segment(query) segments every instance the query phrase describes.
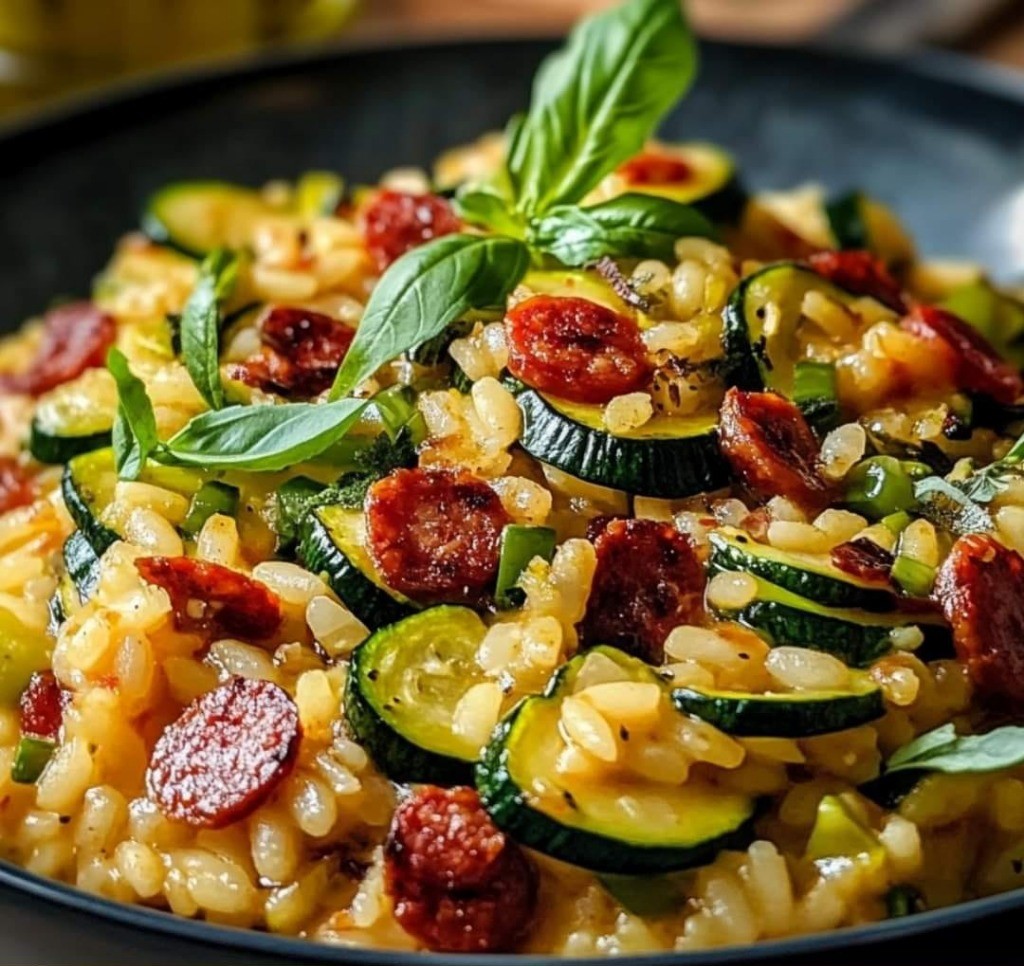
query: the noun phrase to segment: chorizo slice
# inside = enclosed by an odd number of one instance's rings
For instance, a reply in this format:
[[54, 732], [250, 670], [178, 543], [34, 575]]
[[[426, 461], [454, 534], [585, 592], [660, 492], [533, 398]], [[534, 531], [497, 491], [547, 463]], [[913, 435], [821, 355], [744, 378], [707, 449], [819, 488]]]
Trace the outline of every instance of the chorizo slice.
[[461, 222], [446, 199], [429, 193], [418, 194], [391, 190], [384, 190], [377, 193], [361, 213], [362, 228], [366, 246], [381, 273], [406, 252], [435, 238], [457, 232], [463, 227]]
[[1024, 702], [1024, 557], [987, 534], [969, 534], [958, 539], [937, 573], [933, 594], [952, 628], [957, 657], [966, 665], [971, 680], [982, 694]]
[[508, 367], [511, 373], [531, 387], [575, 402], [603, 404], [617, 396], [641, 389], [648, 383], [653, 372], [638, 327], [632, 320], [607, 307], [582, 298], [535, 295], [517, 304], [505, 316], [509, 352]]
[[274, 636], [284, 617], [278, 597], [262, 583], [224, 566], [185, 557], [169, 557], [158, 556], [136, 559], [136, 567], [143, 579], [164, 589], [170, 597], [176, 628], [180, 631], [228, 635], [249, 640], [259, 640]]
[[841, 288], [856, 295], [868, 296], [897, 312], [906, 312], [906, 305], [900, 286], [882, 262], [868, 251], [849, 251], [821, 251], [809, 255], [807, 260], [812, 269]]
[[764, 501], [776, 495], [784, 496], [809, 510], [821, 510], [829, 501], [829, 487], [817, 470], [819, 446], [814, 434], [798, 407], [778, 394], [770, 392], [747, 392], [732, 388], [726, 393], [720, 412], [719, 437], [722, 452], [736, 476], [753, 495]]
[[1018, 370], [1000, 356], [997, 350], [974, 328], [952, 313], [934, 306], [918, 306], [901, 320], [901, 326], [919, 338], [932, 342], [938, 341], [951, 349], [957, 387], [989, 396], [1005, 406], [1014, 402], [1024, 393], [1024, 380]]
[[579, 627], [581, 642], [586, 646], [601, 644], [612, 645], [653, 664], [661, 664], [665, 639], [674, 627], [700, 622], [704, 614], [703, 599], [705, 576], [703, 564], [690, 538], [668, 524], [654, 520], [609, 518], [602, 529], [593, 528], [588, 534], [595, 546], [597, 565], [584, 618]]
[[416, 790], [395, 812], [385, 850], [385, 886], [394, 903], [395, 917], [404, 929], [434, 952], [511, 952], [528, 928], [536, 906], [537, 886], [536, 873], [523, 851], [492, 823], [473, 788], [463, 787], [444, 789], [427, 785]]
[[31, 504], [36, 499], [36, 487], [33, 477], [17, 458], [9, 456], [0, 456], [0, 513], [5, 513], [13, 509]]
[[330, 387], [355, 335], [353, 328], [325, 314], [295, 307], [274, 306], [264, 315], [260, 323], [260, 332], [263, 348], [261, 353], [241, 363], [231, 366], [228, 371], [231, 377], [266, 391], [287, 395], [316, 396]]
[[839, 570], [864, 581], [887, 585], [890, 581], [890, 572], [894, 559], [892, 553], [866, 537], [861, 537], [840, 544], [832, 548], [830, 555], [831, 563]]
[[58, 739], [63, 718], [63, 713], [70, 700], [70, 693], [61, 687], [52, 671], [46, 670], [33, 673], [19, 699], [19, 723], [23, 734], [44, 738], [54, 741]]
[[665, 153], [652, 150], [646, 150], [626, 161], [615, 172], [630, 185], [649, 185], [660, 186], [684, 183], [690, 180], [694, 173], [692, 166], [682, 159]]
[[367, 494], [366, 507], [369, 549], [375, 563], [388, 586], [418, 601], [475, 602], [485, 598], [498, 572], [501, 530], [511, 521], [496, 492], [485, 481], [464, 470], [400, 469], [372, 485]]
[[301, 728], [296, 704], [284, 689], [270, 682], [237, 677], [194, 700], [175, 721], [166, 728], [154, 747], [146, 775], [147, 795], [167, 817], [196, 827], [219, 828], [250, 815], [278, 786], [293, 768], [301, 736]]

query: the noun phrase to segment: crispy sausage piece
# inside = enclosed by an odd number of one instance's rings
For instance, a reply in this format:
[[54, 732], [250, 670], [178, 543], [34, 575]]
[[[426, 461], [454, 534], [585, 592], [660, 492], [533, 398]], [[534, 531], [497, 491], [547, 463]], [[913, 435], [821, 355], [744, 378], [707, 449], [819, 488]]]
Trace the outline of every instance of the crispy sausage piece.
[[260, 323], [261, 336], [264, 346], [260, 354], [229, 368], [230, 377], [267, 391], [287, 395], [316, 396], [331, 386], [337, 371], [355, 335], [355, 329], [324, 314], [296, 307], [275, 306], [269, 310]]
[[495, 491], [483, 480], [464, 470], [399, 469], [373, 485], [367, 494], [366, 507], [369, 546], [375, 563], [388, 586], [419, 601], [478, 602], [486, 596], [498, 572], [501, 530], [511, 521]]
[[227, 567], [186, 557], [166, 557], [158, 556], [136, 559], [136, 567], [144, 579], [163, 588], [169, 594], [174, 614], [175, 626], [181, 631], [228, 635], [245, 639], [258, 640], [272, 636], [280, 627], [283, 617], [278, 597], [263, 584]]
[[271, 682], [237, 677], [194, 700], [173, 723], [168, 726], [155, 744], [146, 775], [147, 794], [167, 817], [199, 827], [219, 828], [245, 817], [257, 808], [292, 770], [302, 733], [296, 705], [286, 691]]
[[406, 252], [435, 238], [460, 231], [462, 224], [447, 200], [432, 194], [415, 194], [384, 189], [376, 194], [362, 212], [363, 233], [368, 251], [376, 263], [378, 270], [382, 272]]
[[52, 671], [46, 670], [33, 673], [19, 700], [19, 720], [22, 733], [55, 741], [57, 741], [62, 723], [63, 712], [71, 697], [69, 692], [61, 688]]
[[755, 496], [764, 501], [779, 494], [810, 510], [821, 510], [829, 501], [829, 488], [816, 469], [819, 445], [804, 416], [795, 404], [772, 392], [747, 392], [732, 388], [725, 395], [720, 414], [719, 436], [721, 448], [734, 473]]
[[906, 312], [906, 306], [899, 283], [892, 276], [884, 264], [868, 251], [821, 251], [810, 255], [807, 260], [812, 269], [841, 288], [853, 294], [869, 296], [897, 312]]
[[21, 506], [26, 506], [33, 502], [36, 496], [35, 484], [32, 477], [14, 456], [0, 456], [0, 513], [4, 513]]
[[615, 172], [630, 185], [661, 185], [678, 184], [688, 181], [693, 173], [692, 167], [680, 158], [653, 150], [646, 150], [623, 163]]
[[975, 329], [952, 313], [934, 306], [918, 306], [900, 322], [902, 327], [920, 338], [931, 341], [938, 340], [951, 348], [955, 369], [955, 377], [958, 388], [969, 390], [989, 396], [1002, 404], [1012, 404], [1024, 393], [1024, 381], [1019, 371], [1001, 357], [995, 348]]
[[427, 786], [419, 788], [396, 810], [385, 850], [385, 885], [394, 902], [395, 917], [404, 929], [434, 952], [511, 952], [529, 927], [536, 904], [537, 884], [535, 871], [522, 850], [491, 822], [474, 789], [465, 787], [446, 789]]
[[579, 626], [581, 641], [585, 646], [609, 644], [654, 664], [662, 663], [664, 642], [671, 630], [677, 626], [699, 622], [703, 615], [704, 568], [691, 540], [669, 524], [653, 520], [611, 518], [599, 532], [593, 525], [587, 536], [595, 543], [597, 565], [584, 619]]
[[838, 569], [862, 580], [883, 585], [889, 583], [893, 557], [891, 553], [873, 541], [864, 536], [835, 546], [831, 551], [831, 562]]
[[632, 320], [607, 307], [582, 298], [536, 295], [517, 304], [506, 314], [506, 328], [509, 346], [508, 371], [531, 387], [576, 402], [602, 404], [617, 396], [641, 389], [649, 381], [652, 371], [638, 328]]
[[977, 689], [984, 694], [1024, 703], [1024, 557], [987, 534], [970, 534], [959, 538], [938, 572], [933, 593], [952, 627], [954, 643], [958, 657], [967, 666], [970, 677]]
[[86, 369], [104, 366], [107, 350], [114, 344], [116, 325], [113, 319], [88, 301], [63, 305], [47, 313], [44, 320], [44, 330], [35, 358], [25, 372], [0, 374], [0, 393], [19, 393], [39, 395], [81, 375]]

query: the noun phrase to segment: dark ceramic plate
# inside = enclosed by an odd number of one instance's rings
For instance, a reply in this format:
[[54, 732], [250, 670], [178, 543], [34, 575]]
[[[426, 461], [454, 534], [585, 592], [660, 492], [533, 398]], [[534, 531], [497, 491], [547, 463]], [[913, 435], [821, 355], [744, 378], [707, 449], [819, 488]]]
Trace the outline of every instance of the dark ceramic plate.
[[[130, 89], [0, 134], [0, 328], [10, 329], [58, 295], [83, 294], [120, 233], [135, 226], [139, 205], [151, 189], [171, 180], [213, 176], [255, 184], [312, 168], [336, 168], [353, 181], [370, 180], [390, 165], [427, 164], [442, 149], [500, 125], [526, 102], [530, 76], [549, 45], [535, 42], [499, 42], [321, 54], [184, 77], [167, 84]], [[862, 187], [896, 206], [927, 252], [983, 259], [1003, 279], [1024, 276], [1024, 84], [963, 62], [937, 59], [899, 63], [820, 52], [708, 45], [698, 87], [665, 126], [667, 137], [716, 140], [736, 153], [753, 187], [787, 186], [812, 178], [832, 189]], [[351, 951], [207, 925], [106, 902], [0, 863], [0, 963], [245, 963], [325, 960], [393, 966], [421, 961], [387, 952]], [[863, 963], [868, 942], [875, 962], [957, 962], [982, 950], [985, 963], [1015, 956], [1011, 943], [979, 939], [1009, 934], [1024, 903], [1023, 891], [900, 920], [819, 935], [697, 955], [650, 957], [646, 964], [708, 964], [784, 957], [791, 962]], [[467, 957], [459, 962], [520, 964], [521, 957]], [[999, 918], [968, 931], [965, 925], [993, 915]]]

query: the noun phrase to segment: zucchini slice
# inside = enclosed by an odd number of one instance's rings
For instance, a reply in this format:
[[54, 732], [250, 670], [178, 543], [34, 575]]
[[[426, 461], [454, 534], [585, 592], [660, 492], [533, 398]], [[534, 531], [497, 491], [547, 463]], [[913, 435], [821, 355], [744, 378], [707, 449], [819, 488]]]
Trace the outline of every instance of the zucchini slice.
[[[65, 468], [61, 484], [63, 498], [72, 519], [97, 555], [101, 555], [108, 547], [121, 538], [117, 524], [107, 518], [106, 512], [113, 501], [118, 479], [112, 450], [107, 448], [80, 455], [71, 460]], [[140, 481], [165, 488], [191, 498], [206, 480], [206, 474], [197, 470], [151, 464], [142, 471]]]
[[939, 616], [898, 613], [874, 613], [854, 608], [828, 608], [755, 576], [757, 587], [756, 596], [744, 606], [734, 610], [717, 606], [709, 595], [709, 603], [718, 616], [736, 621], [755, 631], [772, 646], [790, 645], [809, 648], [832, 654], [852, 667], [865, 667], [891, 650], [893, 630], [917, 625], [925, 636], [921, 647], [949, 644], [949, 628]]
[[634, 494], [666, 499], [683, 498], [722, 487], [729, 482], [729, 470], [720, 452], [717, 434], [717, 414], [688, 417], [656, 417], [639, 429], [627, 435], [613, 435], [603, 428], [602, 407], [559, 400], [509, 380], [523, 414], [524, 421], [520, 444], [531, 456], [584, 481]]
[[911, 261], [914, 256], [913, 241], [890, 208], [860, 191], [850, 191], [831, 200], [825, 206], [825, 212], [831, 232], [837, 247], [842, 250], [868, 250], [891, 266], [898, 268]]
[[852, 728], [876, 719], [884, 715], [884, 704], [881, 689], [864, 673], [857, 673], [849, 690], [754, 694], [735, 691], [722, 691], [692, 687], [678, 688], [673, 693], [673, 700], [680, 711], [697, 716], [728, 734], [746, 737], [770, 737], [803, 738]]
[[583, 780], [559, 773], [557, 763], [566, 746], [560, 727], [562, 701], [571, 694], [587, 656], [598, 650], [621, 667], [631, 681], [659, 680], [650, 667], [608, 646], [572, 659], [555, 677], [544, 695], [531, 697], [520, 703], [498, 726], [477, 767], [476, 778], [482, 801], [495, 822], [520, 843], [561, 860], [599, 872], [627, 875], [647, 875], [687, 868], [709, 862], [721, 849], [744, 846], [751, 839], [755, 800], [696, 778], [677, 786], [638, 778]]
[[[805, 356], [801, 342], [803, 323], [802, 305], [806, 294], [815, 290], [846, 307], [868, 297], [852, 295], [823, 278], [808, 267], [794, 262], [777, 262], [768, 265], [744, 279], [733, 292], [724, 312], [724, 341], [728, 384], [749, 390], [772, 389], [790, 398], [794, 396], [796, 363]], [[877, 302], [877, 317], [895, 317], [895, 313]]]
[[377, 766], [393, 781], [453, 785], [470, 783], [479, 745], [454, 731], [453, 716], [459, 701], [470, 687], [486, 679], [475, 658], [487, 630], [477, 613], [465, 607], [441, 606], [422, 611], [376, 632], [353, 651], [347, 679], [344, 707], [347, 720], [357, 738], [364, 744]]
[[30, 431], [29, 448], [32, 456], [40, 462], [55, 465], [63, 464], [83, 453], [109, 446], [117, 403], [116, 391], [107, 373], [102, 370], [88, 370], [82, 377], [64, 384], [45, 394], [38, 400]]
[[298, 554], [305, 566], [314, 573], [325, 574], [330, 586], [350, 611], [372, 631], [410, 616], [420, 609], [412, 601], [387, 587], [375, 567], [365, 544], [365, 518], [362, 510], [332, 505], [315, 509], [306, 516], [300, 528], [301, 532]]
[[830, 607], [857, 608], [877, 612], [887, 612], [896, 609], [897, 599], [893, 593], [844, 573], [833, 566], [826, 554], [806, 554], [783, 551], [754, 539], [750, 534], [734, 527], [721, 527], [710, 534], [711, 553], [708, 565], [714, 569], [730, 571], [744, 571], [819, 604]]
[[[63, 546], [62, 554], [66, 574], [80, 603], [85, 603], [93, 594], [99, 582], [100, 574], [100, 558], [81, 530], [76, 530], [68, 537]], [[63, 601], [67, 613], [67, 599]]]
[[142, 230], [155, 242], [168, 245], [189, 256], [199, 258], [216, 248], [244, 249], [250, 247], [253, 224], [274, 210], [256, 190], [225, 182], [209, 180], [174, 183], [159, 190], [148, 199], [142, 215]]

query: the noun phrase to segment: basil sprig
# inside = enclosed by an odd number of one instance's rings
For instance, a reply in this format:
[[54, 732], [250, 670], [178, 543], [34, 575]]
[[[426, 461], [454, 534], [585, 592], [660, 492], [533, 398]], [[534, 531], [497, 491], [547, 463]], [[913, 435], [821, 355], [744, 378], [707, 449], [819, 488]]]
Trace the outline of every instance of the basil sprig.
[[132, 373], [125, 355], [119, 349], [111, 348], [107, 358], [107, 366], [117, 385], [118, 405], [112, 432], [112, 447], [119, 477], [128, 480], [137, 479], [150, 455], [160, 446], [154, 412], [143, 381]]
[[673, 258], [675, 241], [683, 237], [716, 237], [715, 228], [706, 217], [692, 207], [661, 197], [639, 194], [625, 194], [593, 207], [557, 206], [531, 225], [529, 240], [533, 245], [553, 255], [566, 265], [576, 267], [591, 263], [605, 256], [668, 259]]
[[523, 242], [510, 237], [455, 234], [436, 239], [403, 255], [384, 274], [373, 291], [354, 339], [337, 374], [330, 399], [339, 399], [400, 354], [438, 335], [452, 322], [471, 310], [504, 306], [507, 296], [523, 277], [529, 264], [529, 252]]
[[894, 753], [886, 764], [886, 773], [913, 770], [927, 770], [951, 774], [964, 773], [985, 773], [1014, 767], [1024, 764], [1024, 727], [1010, 725], [997, 728], [985, 734], [958, 736], [952, 724], [947, 724], [920, 736]]
[[182, 315], [180, 332], [182, 356], [186, 368], [199, 393], [211, 408], [218, 409], [224, 405], [224, 393], [220, 375], [220, 333], [222, 305], [232, 292], [237, 280], [239, 260], [237, 255], [225, 249], [215, 249], [202, 261], [195, 286], [187, 301]]
[[517, 211], [536, 217], [555, 205], [577, 203], [611, 171], [642, 149], [667, 111], [680, 99], [692, 82], [697, 67], [697, 49], [682, 13], [680, 0], [635, 0], [579, 23], [565, 47], [547, 59], [536, 76], [529, 113], [513, 131], [506, 166]]

